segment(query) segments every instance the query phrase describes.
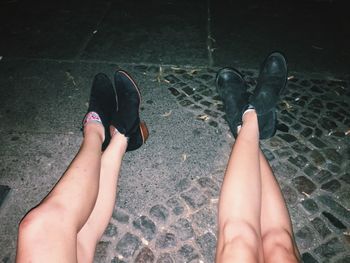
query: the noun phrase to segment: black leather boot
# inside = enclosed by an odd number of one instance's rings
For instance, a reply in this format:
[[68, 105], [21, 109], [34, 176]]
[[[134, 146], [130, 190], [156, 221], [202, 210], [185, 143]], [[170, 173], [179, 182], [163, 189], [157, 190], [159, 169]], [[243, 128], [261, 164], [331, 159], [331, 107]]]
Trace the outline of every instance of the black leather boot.
[[287, 80], [287, 64], [283, 55], [277, 51], [269, 55], [263, 62], [259, 75], [257, 85], [250, 99], [250, 103], [255, 109], [257, 113], [259, 126], [260, 139], [266, 139], [272, 137], [276, 131], [277, 120], [276, 107], [278, 101], [286, 86]]
[[236, 139], [237, 135], [237, 127], [242, 124], [242, 117], [243, 111], [247, 108], [248, 104], [249, 93], [247, 93], [247, 85], [243, 78], [241, 73], [237, 70], [232, 68], [223, 68], [217, 73], [216, 80], [216, 84], [218, 92], [224, 104], [226, 116], [226, 119], [228, 123], [232, 133]]

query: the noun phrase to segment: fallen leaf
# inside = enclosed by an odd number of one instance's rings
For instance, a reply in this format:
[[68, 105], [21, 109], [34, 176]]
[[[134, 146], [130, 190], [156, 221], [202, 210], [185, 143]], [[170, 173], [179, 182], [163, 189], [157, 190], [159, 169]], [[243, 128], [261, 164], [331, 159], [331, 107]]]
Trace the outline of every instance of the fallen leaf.
[[311, 196], [305, 192], [302, 192], [302, 194], [303, 194], [307, 197], [309, 198]]
[[73, 85], [76, 86], [77, 86], [74, 78], [70, 73], [70, 72], [67, 71], [66, 73], [65, 71], [67, 79], [70, 81], [72, 81]]
[[208, 115], [204, 114], [200, 115], [197, 117], [197, 118], [204, 121], [208, 121], [210, 118]]
[[141, 238], [141, 242], [145, 245], [147, 246], [149, 243], [145, 238]]
[[317, 50], [323, 50], [324, 48], [318, 46], [312, 45], [312, 49], [313, 48]]
[[172, 110], [168, 111], [170, 112], [166, 112], [160, 116], [164, 117], [167, 117], [171, 115], [172, 114]]
[[219, 199], [217, 198], [213, 198], [209, 201], [214, 204], [218, 203]]
[[212, 37], [210, 35], [208, 38], [214, 42], [215, 44], [216, 41], [217, 40]]
[[292, 108], [292, 107], [286, 100], [282, 100], [282, 103], [284, 103], [287, 110]]
[[189, 74], [192, 75], [196, 74], [201, 70], [199, 69], [193, 69], [189, 71]]

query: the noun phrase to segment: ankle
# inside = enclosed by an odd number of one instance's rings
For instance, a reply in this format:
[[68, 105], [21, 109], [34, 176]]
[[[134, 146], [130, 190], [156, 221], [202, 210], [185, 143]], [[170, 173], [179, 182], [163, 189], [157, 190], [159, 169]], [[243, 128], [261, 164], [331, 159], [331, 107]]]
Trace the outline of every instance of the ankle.
[[245, 123], [255, 121], [257, 124], [257, 114], [255, 109], [253, 108], [249, 108], [243, 113], [242, 117], [242, 121], [244, 125]]
[[113, 148], [114, 149], [118, 149], [123, 153], [125, 153], [127, 146], [128, 146], [129, 138], [127, 137], [123, 134], [118, 131], [115, 127], [111, 126], [110, 127], [111, 140], [109, 146]]
[[101, 139], [101, 142], [103, 142], [105, 138], [104, 128], [102, 124], [103, 123], [92, 121], [88, 121], [84, 126], [84, 136], [86, 137], [92, 135], [90, 134], [94, 134], [97, 136]]

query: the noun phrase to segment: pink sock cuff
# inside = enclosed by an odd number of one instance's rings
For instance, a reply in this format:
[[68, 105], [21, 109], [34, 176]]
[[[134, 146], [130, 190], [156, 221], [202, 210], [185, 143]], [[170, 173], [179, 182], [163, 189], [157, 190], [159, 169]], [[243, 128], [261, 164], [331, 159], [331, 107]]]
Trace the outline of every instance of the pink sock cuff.
[[85, 117], [83, 121], [83, 126], [85, 126], [88, 122], [92, 121], [102, 123], [102, 121], [99, 115], [95, 112], [88, 112]]

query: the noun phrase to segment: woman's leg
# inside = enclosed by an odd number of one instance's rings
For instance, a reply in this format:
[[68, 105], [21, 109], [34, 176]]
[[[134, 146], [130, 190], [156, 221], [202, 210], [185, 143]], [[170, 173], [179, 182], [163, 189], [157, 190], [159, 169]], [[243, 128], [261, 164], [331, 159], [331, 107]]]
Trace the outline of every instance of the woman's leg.
[[115, 204], [117, 185], [118, 177], [121, 164], [127, 145], [127, 139], [123, 134], [117, 133], [111, 137], [112, 138], [109, 145], [102, 155], [100, 178], [100, 186], [95, 206], [90, 216], [85, 224], [78, 234], [77, 243], [78, 262], [93, 262], [94, 255], [96, 246], [103, 234], [111, 218]]
[[243, 124], [240, 130], [231, 154], [221, 190], [219, 206], [219, 232], [216, 258], [217, 262], [263, 262], [263, 256], [260, 230], [261, 196], [261, 183], [259, 153], [259, 131], [256, 112], [252, 110], [245, 113], [243, 117]]
[[101, 158], [101, 147], [104, 137], [104, 128], [100, 123], [90, 122], [84, 126], [84, 138], [80, 150], [62, 177], [45, 199], [35, 208], [28, 213], [20, 223], [18, 241], [17, 262], [76, 262], [77, 258], [76, 251], [76, 238], [77, 234], [86, 222], [95, 204], [97, 196], [99, 185]]
[[260, 150], [260, 167], [262, 186], [261, 226], [261, 232], [263, 243], [265, 262], [299, 262], [299, 253], [294, 240], [292, 226], [289, 214], [282, 194], [280, 188], [266, 159], [262, 152]]
[[118, 111], [113, 117], [111, 129], [111, 134], [114, 134], [109, 145], [102, 156], [100, 183], [100, 188], [95, 206], [87, 222], [78, 234], [77, 246], [78, 262], [93, 262], [94, 255], [96, 246], [104, 232], [110, 220], [115, 204], [118, 176], [123, 156], [126, 151], [130, 151], [138, 149], [148, 139], [148, 129], [144, 122], [140, 122], [139, 113], [139, 107], [141, 99], [139, 90], [135, 82], [127, 72], [119, 70], [114, 73], [115, 84], [118, 100]]

